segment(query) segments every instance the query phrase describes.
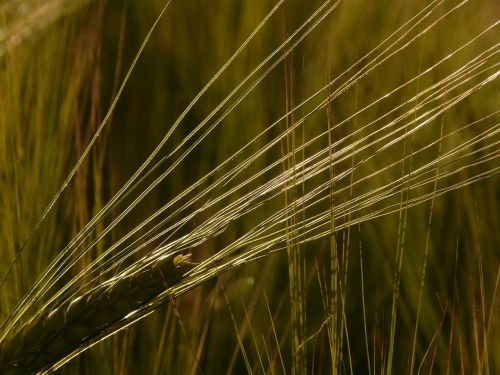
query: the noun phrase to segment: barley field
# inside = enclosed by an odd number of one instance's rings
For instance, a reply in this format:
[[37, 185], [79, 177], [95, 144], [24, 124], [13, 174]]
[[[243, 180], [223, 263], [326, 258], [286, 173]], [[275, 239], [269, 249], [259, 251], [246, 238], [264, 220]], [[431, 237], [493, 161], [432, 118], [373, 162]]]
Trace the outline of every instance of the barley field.
[[0, 0], [0, 374], [445, 374], [500, 374], [500, 6], [496, 0], [254, 0], [121, 0]]

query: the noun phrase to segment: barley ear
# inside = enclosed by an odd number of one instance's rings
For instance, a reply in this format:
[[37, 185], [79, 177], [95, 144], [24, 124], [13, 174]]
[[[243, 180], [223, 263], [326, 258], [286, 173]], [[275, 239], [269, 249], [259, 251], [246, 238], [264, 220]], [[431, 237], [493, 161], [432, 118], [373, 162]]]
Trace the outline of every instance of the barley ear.
[[145, 262], [142, 268], [130, 275], [124, 272], [110, 281], [77, 297], [63, 303], [56, 308], [25, 325], [16, 335], [9, 340], [0, 343], [0, 373], [7, 375], [35, 373], [46, 370], [59, 361], [76, 350], [85, 343], [103, 335], [115, 323], [122, 319], [128, 314], [140, 308], [157, 296], [167, 288], [179, 282], [193, 266], [190, 262], [179, 261], [181, 258], [170, 255], [159, 259], [151, 265]]

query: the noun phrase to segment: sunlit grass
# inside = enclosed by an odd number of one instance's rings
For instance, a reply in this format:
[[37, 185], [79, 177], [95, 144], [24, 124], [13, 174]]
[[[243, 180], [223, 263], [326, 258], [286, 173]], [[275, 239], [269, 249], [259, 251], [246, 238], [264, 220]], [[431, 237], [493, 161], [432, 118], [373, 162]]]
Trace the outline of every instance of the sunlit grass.
[[[1, 8], [0, 160], [2, 265], [0, 369], [23, 359], [22, 348], [28, 371], [61, 367], [61, 372], [136, 373], [262, 373], [496, 373], [499, 347], [496, 300], [500, 270], [498, 249], [499, 93], [499, 28], [494, 1], [433, 1], [426, 3], [339, 1], [230, 3], [216, 2], [76, 3], [69, 9], [64, 1], [52, 1], [51, 18], [37, 24], [38, 3], [7, 1]], [[106, 300], [117, 307], [112, 314], [93, 314], [82, 338], [75, 331], [83, 312], [108, 308]], [[43, 327], [48, 342], [33, 341], [34, 327]], [[66, 325], [51, 333], [51, 327], [67, 318]], [[23, 30], [38, 30], [35, 36]]]

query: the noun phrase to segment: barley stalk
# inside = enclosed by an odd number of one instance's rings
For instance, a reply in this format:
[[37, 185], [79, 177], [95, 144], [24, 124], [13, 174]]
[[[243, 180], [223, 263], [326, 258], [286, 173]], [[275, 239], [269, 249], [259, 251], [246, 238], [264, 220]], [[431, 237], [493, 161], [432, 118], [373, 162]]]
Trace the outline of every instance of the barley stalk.
[[[405, 210], [499, 173], [500, 148], [498, 110], [454, 126], [453, 130], [427, 135], [424, 144], [413, 147], [410, 153], [394, 157], [394, 150], [425, 132], [432, 134], [436, 122], [442, 123], [447, 113], [484, 88], [496, 84], [500, 73], [500, 44], [494, 41], [486, 46], [480, 42], [498, 30], [499, 21], [486, 26], [467, 39], [387, 92], [378, 92], [375, 100], [356, 107], [355, 111], [322, 127], [310, 136], [295, 140], [317, 114], [331, 111], [336, 100], [385, 63], [422, 39], [468, 1], [457, 2], [439, 13], [441, 1], [435, 0], [342, 73], [329, 77], [325, 86], [315, 88], [313, 94], [297, 103], [291, 99], [282, 115], [226, 159], [138, 223], [119, 238], [107, 242], [114, 229], [156, 188], [161, 185], [198, 145], [208, 142], [208, 137], [249, 94], [311, 34], [341, 1], [326, 1], [257, 66], [188, 134], [170, 144], [183, 119], [282, 4], [280, 0], [236, 51], [198, 93], [168, 130], [155, 149], [122, 187], [54, 258], [0, 326], [0, 373], [12, 374], [50, 371], [111, 334], [144, 317], [160, 305], [222, 273], [278, 251], [288, 249], [290, 257], [307, 243], [330, 236], [335, 241], [336, 233], [353, 225], [401, 211], [400, 195], [405, 197]], [[331, 288], [340, 299], [331, 303], [338, 316], [332, 320], [335, 329], [330, 331], [333, 367], [341, 368], [345, 335], [348, 341], [344, 305], [344, 291], [347, 274], [333, 274], [343, 269], [334, 243]], [[27, 243], [80, 168], [95, 142], [105, 127], [148, 40], [170, 1], [165, 6], [148, 33], [104, 119], [76, 164], [28, 237]], [[301, 331], [294, 338], [294, 357], [299, 349], [305, 351], [305, 284], [305, 253], [291, 269], [300, 280], [292, 294], [297, 301], [294, 322]], [[195, 265], [184, 255], [215, 239], [229, 227], [241, 225], [245, 232], [223, 239], [222, 246]], [[475, 56], [458, 63], [432, 83], [419, 85], [464, 52], [475, 47]], [[356, 129], [347, 128], [350, 122], [377, 108], [383, 108]], [[250, 226], [241, 224], [266, 204], [274, 204], [272, 210], [256, 214]], [[289, 142], [291, 146], [277, 156], [272, 153], [280, 144]], [[441, 151], [433, 158], [426, 157], [437, 144]], [[411, 173], [399, 173], [408, 162], [412, 164]], [[386, 156], [373, 170], [370, 165], [376, 158]], [[80, 260], [90, 256], [91, 261], [80, 268]], [[399, 94], [405, 98], [401, 103], [391, 103]], [[283, 121], [290, 119], [285, 129], [276, 131]], [[306, 371], [306, 360], [296, 370]], [[99, 254], [93, 258], [93, 249], [100, 246]], [[408, 93], [417, 82], [417, 93]], [[262, 161], [260, 169], [251, 169]], [[243, 340], [238, 341], [244, 352]]]

